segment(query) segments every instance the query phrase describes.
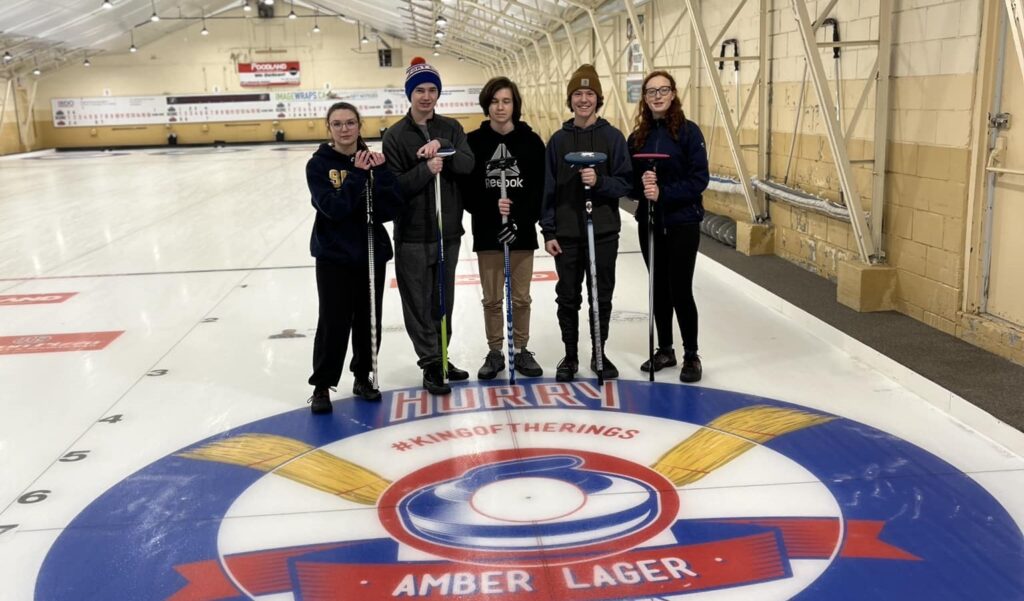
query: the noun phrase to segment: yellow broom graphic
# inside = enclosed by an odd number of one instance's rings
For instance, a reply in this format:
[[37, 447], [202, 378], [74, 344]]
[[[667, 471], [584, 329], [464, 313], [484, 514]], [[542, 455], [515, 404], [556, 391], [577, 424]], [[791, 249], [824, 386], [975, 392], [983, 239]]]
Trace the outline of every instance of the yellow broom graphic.
[[812, 426], [831, 421], [833, 417], [798, 410], [761, 405], [754, 405], [721, 415], [662, 455], [651, 467], [679, 487], [690, 484], [704, 477], [759, 444], [763, 444], [779, 436]]
[[179, 454], [180, 457], [244, 466], [280, 476], [356, 503], [374, 506], [390, 482], [374, 472], [327, 452], [315, 449], [306, 443], [290, 438], [265, 434], [247, 434], [214, 442], [195, 450]]
[[[187, 458], [243, 466], [274, 474], [356, 503], [374, 506], [391, 482], [373, 471], [297, 440], [269, 434], [246, 434], [217, 441], [178, 455]], [[800, 410], [755, 405], [722, 415], [676, 445], [650, 466], [679, 487], [690, 484], [704, 477], [755, 446], [785, 434], [830, 421], [835, 418]]]

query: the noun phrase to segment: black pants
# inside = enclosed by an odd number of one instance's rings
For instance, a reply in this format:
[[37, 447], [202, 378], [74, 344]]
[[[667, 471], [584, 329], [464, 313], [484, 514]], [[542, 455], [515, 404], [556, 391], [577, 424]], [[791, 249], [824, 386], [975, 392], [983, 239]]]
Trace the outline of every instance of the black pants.
[[[663, 228], [656, 228], [654, 235], [655, 256], [654, 265], [654, 314], [659, 348], [673, 347], [672, 319], [673, 309], [678, 320], [685, 352], [692, 354], [698, 352], [698, 314], [692, 287], [696, 258], [700, 242], [700, 224], [682, 224]], [[646, 221], [639, 223], [638, 229], [641, 249], [645, 262], [650, 270], [650, 260], [648, 256], [648, 227]]]
[[[349, 369], [358, 377], [366, 377], [372, 369], [369, 296], [369, 270], [367, 264], [355, 265], [344, 265], [316, 259], [316, 278], [319, 303], [319, 315], [313, 350], [313, 371], [308, 383], [314, 386], [337, 386], [343, 369], [350, 332], [352, 337], [352, 358]], [[386, 274], [386, 262], [379, 262], [375, 269], [376, 288], [375, 292], [377, 344], [379, 350], [381, 338], [381, 319], [382, 303]]]
[[[587, 283], [588, 303], [588, 316], [592, 341], [594, 330], [592, 308], [594, 300], [591, 296], [591, 276], [589, 266], [588, 242], [586, 238], [558, 238], [562, 253], [555, 257], [555, 264], [558, 280], [556, 287], [557, 316], [567, 354], [577, 353], [579, 334], [579, 311], [582, 305], [582, 286], [585, 278]], [[615, 278], [615, 269], [618, 247], [618, 233], [595, 241], [595, 249], [597, 264], [597, 302], [599, 313], [602, 348], [608, 337]]]
[[[406, 329], [418, 358], [418, 367], [423, 368], [433, 363], [441, 364], [440, 332], [441, 316], [439, 292], [437, 243], [396, 243], [395, 260], [396, 275], [403, 308], [403, 316]], [[452, 337], [452, 318], [455, 274], [462, 239], [454, 238], [444, 240], [445, 276], [445, 301], [447, 317], [446, 335], [450, 347]]]

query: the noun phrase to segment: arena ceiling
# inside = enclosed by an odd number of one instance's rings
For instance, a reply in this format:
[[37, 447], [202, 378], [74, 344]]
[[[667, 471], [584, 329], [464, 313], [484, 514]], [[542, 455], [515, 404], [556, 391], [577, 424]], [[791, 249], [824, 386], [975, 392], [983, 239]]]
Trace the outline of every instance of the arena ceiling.
[[[622, 1], [593, 0], [269, 0], [274, 6], [267, 7], [268, 0], [4, 0], [0, 19], [0, 72], [18, 73], [35, 66], [49, 67], [87, 56], [128, 52], [126, 41], [130, 35], [138, 47], [206, 19], [210, 22], [233, 18], [261, 18], [271, 8], [275, 19], [287, 18], [292, 10], [303, 19], [324, 20], [338, 18], [359, 25], [359, 30], [370, 37], [402, 41], [427, 46], [433, 45], [438, 30], [445, 32], [443, 42], [450, 51], [475, 62], [484, 63], [491, 57], [542, 39], [549, 33], [561, 38], [565, 29], [589, 26], [585, 11], [611, 4], [621, 10]], [[151, 20], [154, 14], [160, 17], [159, 21]]]

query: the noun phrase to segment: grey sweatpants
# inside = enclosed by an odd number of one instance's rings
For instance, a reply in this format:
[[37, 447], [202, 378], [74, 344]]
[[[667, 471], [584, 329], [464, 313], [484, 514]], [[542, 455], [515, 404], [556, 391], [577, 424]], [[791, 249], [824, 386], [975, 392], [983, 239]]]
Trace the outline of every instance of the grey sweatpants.
[[[441, 343], [440, 334], [441, 315], [438, 282], [438, 247], [436, 242], [426, 243], [402, 243], [396, 243], [395, 256], [395, 268], [399, 291], [402, 301], [405, 326], [418, 358], [418, 367], [423, 368], [430, 364], [441, 362]], [[452, 336], [452, 317], [455, 274], [461, 242], [460, 238], [444, 240], [445, 272], [445, 303], [447, 311], [447, 337], [450, 348]]]

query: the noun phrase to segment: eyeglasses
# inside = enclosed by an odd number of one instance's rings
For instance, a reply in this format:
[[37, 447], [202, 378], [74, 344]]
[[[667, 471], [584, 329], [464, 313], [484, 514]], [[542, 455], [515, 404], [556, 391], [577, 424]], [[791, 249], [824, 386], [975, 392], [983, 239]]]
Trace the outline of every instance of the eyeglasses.
[[360, 127], [358, 121], [354, 120], [349, 120], [347, 121], [333, 121], [330, 123], [331, 127], [343, 130], [356, 128]]
[[654, 98], [662, 96], [666, 96], [674, 90], [669, 86], [664, 86], [659, 88], [648, 88], [644, 90], [645, 98]]

